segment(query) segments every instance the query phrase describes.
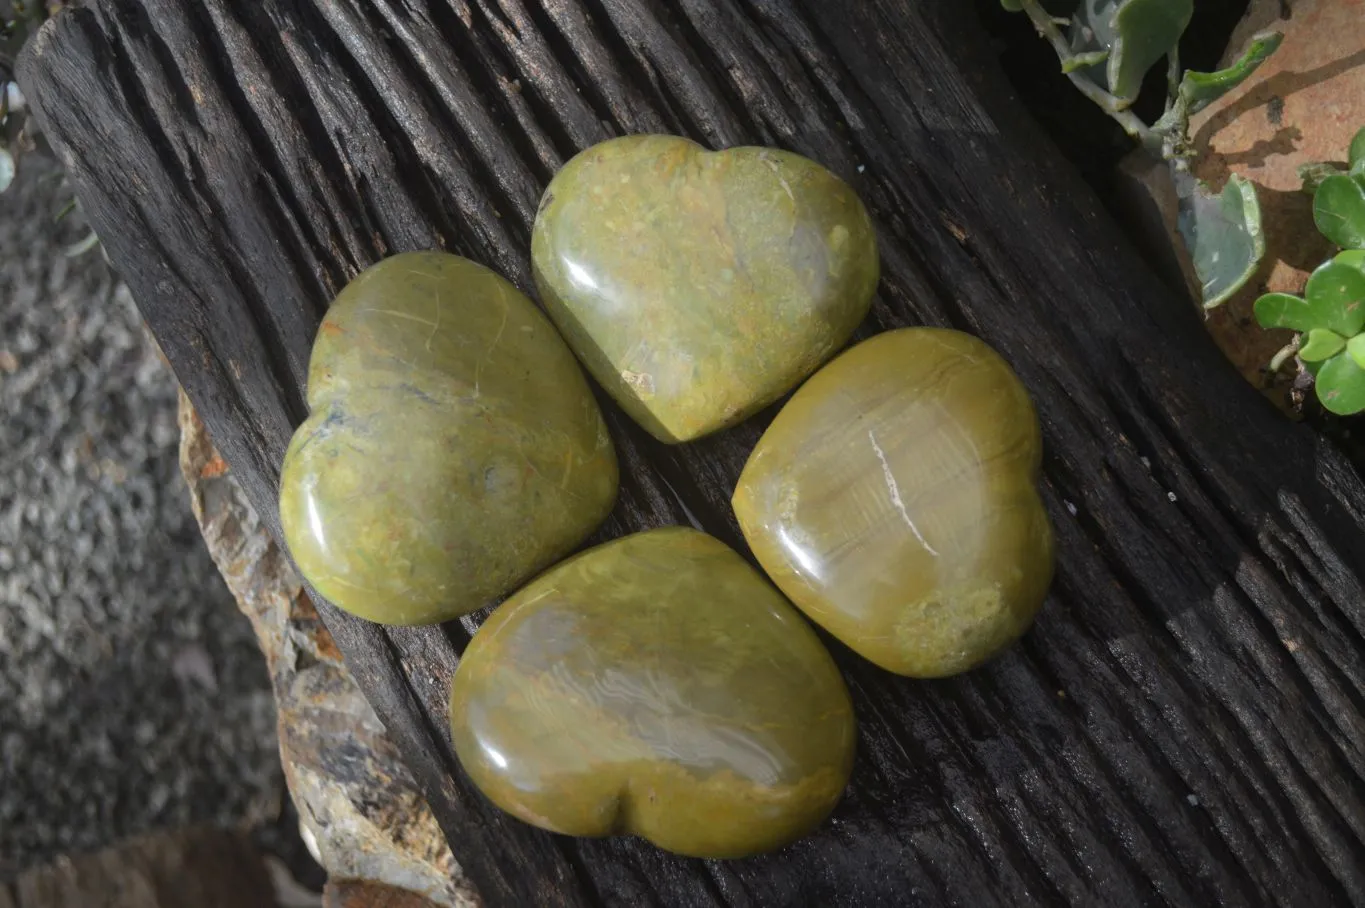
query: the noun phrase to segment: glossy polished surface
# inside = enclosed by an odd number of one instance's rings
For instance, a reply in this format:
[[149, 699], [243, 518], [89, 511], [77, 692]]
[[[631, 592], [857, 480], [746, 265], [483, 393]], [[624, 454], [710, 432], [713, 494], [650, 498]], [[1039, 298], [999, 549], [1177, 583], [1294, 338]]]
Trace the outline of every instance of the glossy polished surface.
[[532, 582], [496, 610], [469, 645], [452, 683], [451, 720], [455, 752], [479, 788], [499, 807], [541, 828], [578, 836], [637, 834], [673, 852], [702, 857], [736, 857], [775, 848], [801, 836], [829, 815], [850, 776], [856, 728], [847, 691], [831, 658], [807, 623], [751, 566], [716, 539], [687, 528], [665, 528], [618, 539], [574, 558]]
[[533, 234], [532, 257], [538, 289], [551, 316], [587, 368], [634, 419], [662, 441], [686, 441], [735, 423], [783, 395], [843, 345], [867, 312], [879, 276], [875, 234], [865, 208], [850, 187], [817, 163], [774, 149], [740, 148], [714, 153], [674, 136], [628, 136], [596, 145], [573, 158], [553, 180], [543, 198]]
[[940, 677], [970, 669], [999, 652], [1027, 629], [1043, 600], [1053, 572], [1052, 530], [1036, 489], [1041, 453], [1040, 428], [1026, 391], [1005, 362], [981, 340], [953, 330], [914, 328], [887, 332], [854, 347], [812, 377], [785, 406], [756, 446], [741, 476], [732, 502], [745, 535], [768, 575], [809, 616], [866, 658], [891, 671], [917, 677]]
[[281, 520], [290, 552], [305, 577], [329, 600], [355, 615], [386, 624], [426, 624], [475, 611], [569, 551], [594, 529], [611, 509], [618, 483], [614, 449], [583, 374], [548, 320], [513, 286], [481, 265], [446, 253], [399, 254], [368, 269], [341, 292], [322, 323], [310, 361], [308, 396], [311, 416], [295, 433], [283, 464], [280, 499]]

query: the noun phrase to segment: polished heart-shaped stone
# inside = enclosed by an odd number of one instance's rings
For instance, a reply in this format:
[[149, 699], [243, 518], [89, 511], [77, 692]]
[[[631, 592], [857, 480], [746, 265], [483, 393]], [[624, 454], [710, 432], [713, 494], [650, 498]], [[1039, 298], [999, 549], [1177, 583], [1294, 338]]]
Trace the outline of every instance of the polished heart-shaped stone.
[[790, 390], [844, 344], [866, 314], [878, 280], [878, 256], [873, 227], [865, 208], [849, 185], [818, 164], [789, 152], [751, 146], [712, 153], [679, 136], [639, 135], [610, 140], [579, 153], [554, 178], [543, 197], [533, 232], [532, 263], [543, 303], [581, 361], [633, 419], [664, 442], [688, 441], [738, 422]]
[[293, 436], [282, 469], [279, 512], [289, 550], [303, 575], [328, 599], [350, 613], [385, 624], [427, 624], [454, 618], [484, 606], [568, 552], [604, 520], [615, 499], [618, 473], [614, 448], [585, 377], [552, 325], [516, 287], [477, 263], [440, 252], [399, 254], [366, 270], [341, 292], [323, 321], [312, 352], [308, 384], [310, 415]]
[[1029, 396], [1004, 360], [982, 341], [954, 330], [915, 328], [887, 332], [853, 347], [812, 377], [783, 408], [749, 456], [732, 501], [746, 539], [769, 576], [810, 617], [864, 657], [893, 672], [919, 677], [940, 677], [970, 669], [999, 652], [1026, 630], [1042, 603], [1053, 572], [1053, 536], [1036, 487], [1041, 459], [1041, 431]]
[[476, 634], [459, 664], [452, 686], [451, 726], [456, 755], [477, 786], [499, 807], [538, 827], [576, 836], [638, 835], [671, 852], [728, 859], [776, 848], [807, 833], [831, 812], [846, 785], [854, 755], [855, 723], [848, 694], [833, 661], [808, 624], [752, 567], [720, 541], [692, 529], [666, 528], [624, 537], [579, 555], [539, 577], [498, 608]]

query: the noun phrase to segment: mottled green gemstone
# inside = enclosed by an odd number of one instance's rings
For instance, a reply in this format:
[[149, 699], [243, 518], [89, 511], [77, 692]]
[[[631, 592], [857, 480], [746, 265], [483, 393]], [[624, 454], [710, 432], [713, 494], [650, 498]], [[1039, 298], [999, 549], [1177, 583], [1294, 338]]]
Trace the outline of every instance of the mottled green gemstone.
[[744, 533], [764, 569], [799, 608], [846, 644], [881, 667], [909, 676], [940, 677], [970, 669], [999, 652], [1026, 631], [1043, 601], [1053, 570], [1053, 535], [1036, 487], [1042, 454], [1040, 427], [1027, 392], [1004, 360], [982, 341], [957, 331], [915, 328], [886, 332], [852, 348], [817, 373], [787, 403], [760, 440], [743, 471], [732, 502]]
[[754, 569], [721, 542], [691, 529], [667, 528], [625, 537], [579, 555], [538, 578], [497, 609], [475, 636], [455, 673], [450, 720], [456, 755], [479, 788], [499, 807], [538, 827], [575, 836], [638, 835], [667, 850], [700, 857], [731, 858], [773, 849], [802, 836], [829, 815], [846, 785], [854, 755], [855, 724], [848, 693], [831, 658], [808, 624]]
[[599, 144], [574, 157], [553, 180], [543, 198], [533, 233], [532, 258], [537, 285], [548, 312], [591, 373], [638, 423], [664, 442], [687, 441], [738, 422], [790, 390], [844, 344], [866, 314], [878, 280], [878, 257], [873, 227], [864, 206], [849, 186], [815, 162], [781, 150], [747, 147], [712, 153], [688, 140], [671, 136], [628, 136]]
[[395, 255], [364, 272], [341, 292], [323, 321], [311, 356], [308, 387], [309, 419], [294, 433], [281, 476], [280, 517], [290, 552], [303, 575], [334, 604], [362, 618], [389, 624], [427, 624], [454, 618], [484, 606], [568, 552], [606, 518], [617, 491], [617, 465], [613, 446], [585, 378], [554, 328], [523, 294], [495, 273], [471, 261], [439, 252]]

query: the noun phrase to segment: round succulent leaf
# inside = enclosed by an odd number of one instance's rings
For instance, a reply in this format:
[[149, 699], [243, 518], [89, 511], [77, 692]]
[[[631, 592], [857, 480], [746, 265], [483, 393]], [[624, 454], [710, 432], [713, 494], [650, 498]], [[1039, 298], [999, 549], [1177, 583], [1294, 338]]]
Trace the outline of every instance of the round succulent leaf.
[[1352, 415], [1365, 409], [1365, 372], [1353, 357], [1345, 351], [1323, 362], [1316, 376], [1317, 396], [1327, 410], [1340, 415]]
[[1328, 176], [1320, 184], [1314, 197], [1314, 218], [1319, 231], [1330, 240], [1340, 246], [1350, 249], [1365, 249], [1365, 174], [1354, 176], [1344, 175]]
[[1324, 361], [1342, 351], [1346, 347], [1347, 339], [1329, 329], [1319, 328], [1313, 328], [1305, 335], [1306, 339], [1299, 351], [1300, 358], [1306, 361]]
[[1254, 313], [1258, 322], [1262, 328], [1287, 328], [1299, 331], [1307, 331], [1317, 325], [1307, 301], [1299, 297], [1289, 294], [1276, 292], [1263, 295], [1254, 303]]
[[1365, 272], [1349, 265], [1331, 261], [1321, 266], [1311, 274], [1304, 293], [1309, 307], [1315, 316], [1311, 326], [1329, 328], [1346, 337], [1357, 335], [1365, 325]]
[[1365, 249], [1350, 249], [1342, 252], [1335, 256], [1332, 261], [1340, 264], [1349, 266], [1365, 272]]
[[1355, 135], [1349, 147], [1348, 160], [1352, 168], [1355, 168], [1365, 164], [1365, 127], [1362, 127]]
[[1231, 175], [1220, 193], [1213, 194], [1201, 183], [1188, 174], [1177, 172], [1175, 176], [1178, 199], [1178, 226], [1200, 281], [1204, 309], [1216, 308], [1241, 289], [1255, 272], [1266, 250], [1259, 203], [1254, 184], [1236, 174]]
[[1349, 340], [1346, 345], [1346, 352], [1356, 363], [1360, 368], [1365, 369], [1365, 333], [1354, 337]]

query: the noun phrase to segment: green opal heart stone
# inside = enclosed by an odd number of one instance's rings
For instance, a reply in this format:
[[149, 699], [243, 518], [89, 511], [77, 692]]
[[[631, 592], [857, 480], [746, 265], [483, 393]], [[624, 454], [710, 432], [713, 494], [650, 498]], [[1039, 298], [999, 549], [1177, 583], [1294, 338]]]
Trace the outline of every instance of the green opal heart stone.
[[554, 328], [524, 295], [497, 274], [473, 262], [446, 253], [422, 252], [397, 255], [366, 270], [342, 291], [323, 320], [311, 357], [308, 385], [309, 418], [297, 429], [284, 459], [279, 511], [289, 551], [303, 574], [328, 600], [357, 616], [385, 624], [414, 625], [449, 620], [484, 606], [567, 553], [602, 521], [613, 506], [618, 476], [614, 448], [586, 380]]
[[542, 302], [582, 362], [633, 419], [664, 442], [687, 441], [734, 424], [786, 393], [843, 345], [866, 314], [877, 284], [879, 269], [875, 235], [868, 213], [852, 189], [828, 170], [805, 158], [775, 149], [747, 147], [712, 153], [685, 138], [640, 134], [607, 141], [578, 154], [555, 177], [543, 197], [532, 237], [532, 263]]
[[638, 835], [669, 851], [700, 857], [733, 858], [773, 849], [802, 836], [831, 813], [850, 775], [856, 731], [849, 696], [833, 661], [808, 624], [753, 568], [721, 542], [692, 529], [668, 528], [628, 536], [588, 551], [546, 572], [499, 607], [473, 637], [452, 684], [451, 727], [456, 754], [478, 787], [499, 807], [538, 827], [575, 836]]
[[732, 502], [745, 536], [768, 575], [807, 615], [864, 657], [891, 671], [917, 677], [940, 677], [970, 669], [999, 652], [1026, 631], [1043, 601], [1053, 571], [1053, 535], [1036, 487], [1041, 459], [1041, 431], [1028, 393], [1003, 359], [982, 341], [957, 331], [915, 328], [886, 332], [852, 348], [817, 373], [786, 404], [760, 440], [743, 470]]

